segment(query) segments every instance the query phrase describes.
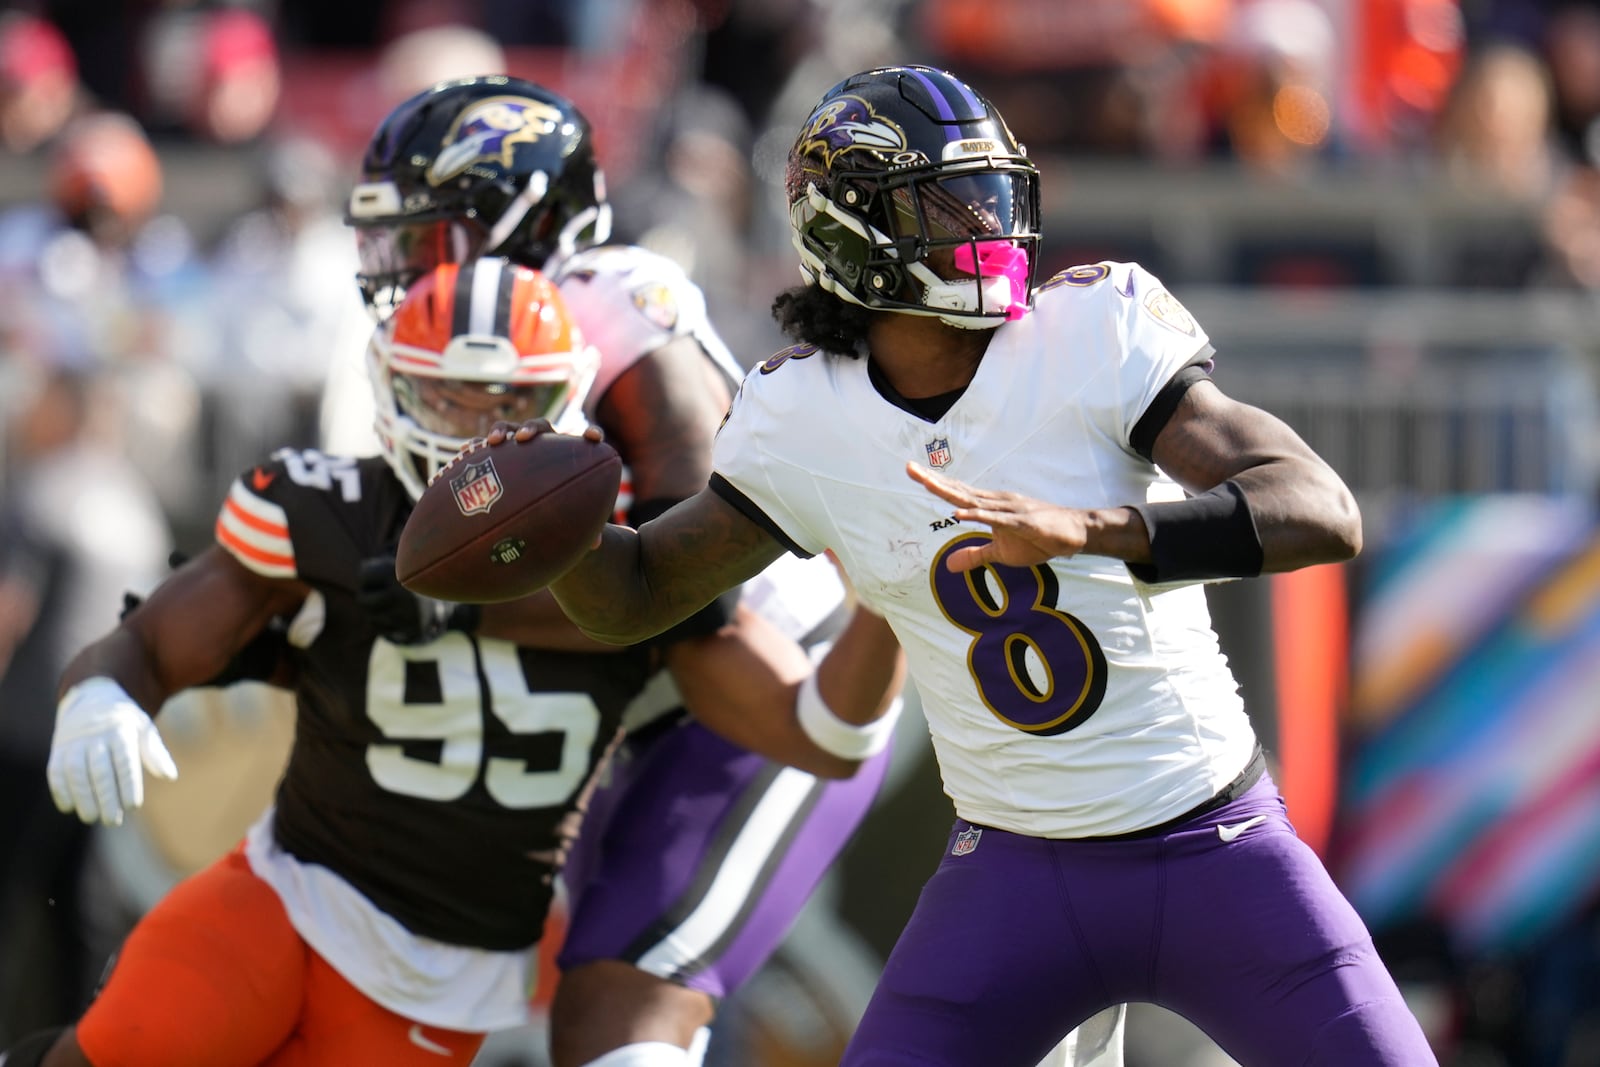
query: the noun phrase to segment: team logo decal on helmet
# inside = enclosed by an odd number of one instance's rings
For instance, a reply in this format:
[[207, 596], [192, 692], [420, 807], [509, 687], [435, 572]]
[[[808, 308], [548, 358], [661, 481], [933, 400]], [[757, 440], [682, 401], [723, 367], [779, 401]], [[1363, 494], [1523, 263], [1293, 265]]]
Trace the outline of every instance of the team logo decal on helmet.
[[854, 148], [859, 148], [892, 153], [904, 152], [908, 147], [905, 133], [899, 126], [878, 114], [867, 101], [855, 95], [845, 95], [829, 101], [815, 111], [801, 134], [796, 152], [805, 155], [815, 152], [830, 168], [841, 153]]
[[534, 83], [501, 74], [446, 81], [417, 93], [393, 108], [370, 138], [362, 160], [360, 179], [350, 193], [345, 221], [356, 228], [360, 267], [357, 279], [368, 307], [380, 321], [393, 313], [410, 285], [435, 266], [490, 256], [504, 257], [523, 266], [538, 268], [609, 239], [610, 211], [588, 121], [570, 100]]
[[516, 144], [534, 142], [556, 130], [563, 116], [559, 109], [544, 102], [517, 96], [499, 96], [477, 101], [462, 111], [448, 132], [437, 156], [426, 172], [427, 180], [436, 186], [458, 175], [479, 160], [496, 161], [503, 167], [510, 167]]

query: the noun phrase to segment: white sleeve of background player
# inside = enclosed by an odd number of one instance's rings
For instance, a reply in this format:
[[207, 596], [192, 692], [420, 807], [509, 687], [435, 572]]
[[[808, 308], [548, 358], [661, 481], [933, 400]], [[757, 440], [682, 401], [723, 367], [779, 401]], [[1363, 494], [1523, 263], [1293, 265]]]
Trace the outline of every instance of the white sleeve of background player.
[[819, 554], [808, 559], [786, 554], [744, 585], [740, 601], [797, 643], [801, 643], [837, 610], [846, 596], [843, 582], [831, 560], [825, 555]]
[[283, 508], [251, 492], [241, 479], [235, 479], [219, 513], [214, 529], [217, 542], [248, 569], [270, 578], [294, 578], [297, 573], [293, 545], [290, 537], [287, 515]]
[[589, 395], [588, 412], [592, 416], [599, 400], [620, 375], [645, 356], [678, 337], [693, 334], [704, 326], [707, 315], [703, 293], [674, 261], [641, 248], [600, 248], [579, 254], [562, 266], [558, 288], [586, 341], [601, 352], [601, 366]]
[[1111, 275], [1103, 285], [1111, 285], [1109, 297], [1115, 302], [1124, 346], [1117, 383], [1121, 439], [1126, 445], [1134, 428], [1160, 390], [1184, 367], [1210, 358], [1210, 340], [1198, 322], [1152, 273], [1133, 263], [1113, 263]]
[[819, 554], [828, 546], [811, 519], [827, 514], [811, 472], [781, 458], [785, 436], [803, 433], [804, 420], [789, 416], [798, 407], [803, 412], [805, 402], [804, 375], [788, 374], [780, 385], [773, 382], [781, 375], [768, 373], [778, 356], [750, 371], [737, 393], [713, 444], [712, 470], [764, 516], [768, 529], [791, 549], [807, 556]]

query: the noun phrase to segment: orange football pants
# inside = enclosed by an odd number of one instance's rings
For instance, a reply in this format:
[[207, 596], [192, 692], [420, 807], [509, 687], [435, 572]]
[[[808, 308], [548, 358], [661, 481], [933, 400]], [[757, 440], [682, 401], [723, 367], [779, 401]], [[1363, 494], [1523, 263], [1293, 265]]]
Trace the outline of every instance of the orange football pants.
[[76, 1028], [78, 1044], [94, 1067], [444, 1067], [469, 1064], [483, 1042], [483, 1035], [422, 1026], [373, 1002], [349, 983], [301, 939], [272, 888], [253, 874], [242, 851], [236, 850], [178, 886], [136, 925], [124, 944], [109, 979]]

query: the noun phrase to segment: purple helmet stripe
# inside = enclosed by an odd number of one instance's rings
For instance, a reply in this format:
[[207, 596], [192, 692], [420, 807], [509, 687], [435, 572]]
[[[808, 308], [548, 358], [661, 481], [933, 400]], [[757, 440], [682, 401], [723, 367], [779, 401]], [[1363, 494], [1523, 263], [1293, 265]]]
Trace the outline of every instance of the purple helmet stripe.
[[[908, 72], [921, 82], [928, 91], [937, 106], [940, 120], [947, 122], [955, 121], [953, 112], [946, 97], [937, 85], [921, 71], [913, 68]], [[953, 136], [959, 136], [958, 130]]]
[[[937, 105], [940, 120], [947, 122], [957, 122], [955, 113], [950, 104], [950, 99], [945, 90], [946, 85], [954, 88], [971, 113], [981, 117], [987, 110], [974, 94], [959, 80], [949, 75], [945, 75], [937, 82], [921, 70], [914, 68], [908, 68], [909, 72], [923, 84]], [[962, 136], [959, 130], [951, 130], [948, 137], [953, 140]]]
[[986, 115], [989, 110], [979, 98], [958, 78], [947, 76], [948, 83], [953, 86], [975, 114], [981, 116]]

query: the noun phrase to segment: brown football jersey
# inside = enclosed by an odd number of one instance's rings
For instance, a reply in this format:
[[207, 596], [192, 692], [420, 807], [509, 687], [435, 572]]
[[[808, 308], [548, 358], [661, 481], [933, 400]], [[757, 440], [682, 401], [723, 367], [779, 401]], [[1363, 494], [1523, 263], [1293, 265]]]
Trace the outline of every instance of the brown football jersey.
[[649, 657], [642, 648], [602, 654], [548, 653], [453, 629], [427, 644], [399, 645], [382, 638], [355, 599], [360, 561], [391, 551], [412, 503], [382, 458], [351, 459], [286, 449], [235, 481], [218, 519], [217, 540], [246, 566], [268, 576], [299, 579], [315, 591], [289, 629], [297, 713], [295, 742], [276, 797], [276, 835], [281, 846], [301, 861], [330, 868], [413, 933], [448, 943], [497, 950], [524, 948], [540, 938], [560, 861], [576, 834], [584, 801], [618, 733], [622, 710], [649, 678]]

